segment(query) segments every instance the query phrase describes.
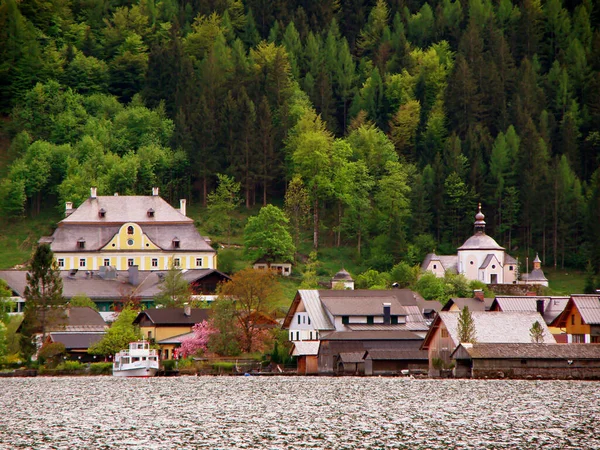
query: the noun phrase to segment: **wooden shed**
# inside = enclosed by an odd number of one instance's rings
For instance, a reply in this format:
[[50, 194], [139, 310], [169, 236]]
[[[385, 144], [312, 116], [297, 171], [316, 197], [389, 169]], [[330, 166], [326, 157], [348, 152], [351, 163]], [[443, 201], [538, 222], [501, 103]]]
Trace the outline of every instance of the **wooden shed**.
[[367, 351], [365, 358], [365, 375], [400, 375], [402, 370], [406, 370], [414, 372], [426, 372], [428, 368], [428, 352], [424, 350], [412, 349], [402, 349], [390, 350], [372, 349]]
[[552, 343], [548, 344], [538, 343], [504, 344], [462, 344], [457, 347], [451, 356], [456, 362], [455, 376], [479, 378], [533, 378], [556, 379], [600, 379], [600, 344], [562, 344]]

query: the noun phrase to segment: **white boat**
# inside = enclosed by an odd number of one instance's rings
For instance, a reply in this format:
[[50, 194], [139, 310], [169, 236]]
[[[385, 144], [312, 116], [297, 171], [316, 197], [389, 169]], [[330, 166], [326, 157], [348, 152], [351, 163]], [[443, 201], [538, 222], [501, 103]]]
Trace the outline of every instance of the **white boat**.
[[130, 377], [150, 377], [155, 376], [159, 368], [159, 358], [157, 350], [150, 348], [150, 343], [144, 340], [140, 341], [130, 342], [128, 350], [123, 350], [116, 354], [113, 363], [113, 376]]

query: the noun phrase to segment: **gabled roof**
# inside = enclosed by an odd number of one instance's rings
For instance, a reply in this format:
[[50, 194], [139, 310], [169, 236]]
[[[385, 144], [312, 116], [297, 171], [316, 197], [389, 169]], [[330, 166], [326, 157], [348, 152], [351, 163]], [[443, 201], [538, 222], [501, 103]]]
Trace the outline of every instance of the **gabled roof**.
[[[66, 224], [88, 224], [109, 223], [122, 224], [130, 222], [141, 224], [146, 223], [188, 223], [193, 224], [193, 220], [185, 216], [159, 196], [120, 196], [99, 196], [87, 199], [72, 213], [59, 223], [59, 227]], [[104, 219], [99, 217], [99, 209], [105, 209]], [[151, 218], [147, 213], [149, 209], [154, 209], [154, 214]]]
[[511, 256], [507, 253], [505, 253], [504, 259], [504, 263], [505, 265], [510, 264], [517, 264], [518, 262], [515, 258]]
[[470, 311], [489, 311], [493, 302], [494, 298], [486, 298], [482, 301], [473, 297], [468, 298], [450, 298], [448, 302], [443, 306], [442, 311], [450, 311], [451, 306], [455, 305], [461, 310], [467, 305]]
[[88, 331], [95, 331], [102, 332], [107, 328], [107, 324], [99, 313], [90, 307], [69, 307], [67, 310], [67, 319], [66, 330], [81, 331], [87, 330]]
[[537, 312], [537, 301], [541, 299], [544, 303], [544, 310], [543, 317], [547, 324], [551, 324], [556, 317], [564, 310], [570, 297], [531, 296], [497, 296], [492, 304], [492, 309], [507, 312]]
[[[531, 343], [530, 329], [535, 322], [539, 322], [543, 329], [545, 342], [556, 342], [540, 314], [536, 312], [490, 312], [472, 311], [471, 315], [473, 319], [476, 334], [475, 338], [478, 343]], [[427, 350], [430, 342], [442, 323], [444, 324], [455, 346], [459, 344], [458, 333], [458, 326], [459, 312], [442, 311], [438, 314], [425, 338], [422, 348]]]
[[287, 329], [301, 301], [311, 320], [313, 325], [316, 330], [334, 330], [335, 328], [324, 310], [319, 297], [319, 290], [298, 290], [284, 320], [282, 327]]
[[488, 254], [479, 268], [480, 269], [485, 269], [495, 260], [500, 266], [501, 264], [497, 257], [493, 254]]
[[576, 308], [579, 312], [585, 324], [590, 325], [595, 325], [600, 324], [600, 296], [596, 295], [572, 295], [567, 304], [564, 310], [552, 323], [553, 326], [560, 327], [565, 327], [569, 316], [573, 308]]
[[458, 272], [458, 255], [437, 255], [434, 253], [430, 253], [426, 255], [426, 256], [421, 266], [421, 270], [428, 270], [430, 263], [435, 261], [439, 262], [446, 271]]
[[61, 343], [65, 345], [66, 350], [87, 349], [99, 341], [105, 336], [105, 332], [92, 332], [84, 333], [86, 332], [74, 333], [53, 332], [49, 334], [50, 342]]
[[561, 359], [570, 360], [593, 359], [600, 359], [600, 345], [594, 344], [523, 343], [517, 344], [477, 344], [462, 344], [456, 348], [451, 357], [460, 353], [464, 357], [466, 353], [471, 359]]
[[362, 352], [343, 352], [339, 353], [339, 358], [343, 364], [344, 363], [355, 364], [364, 362], [365, 351], [360, 351]]
[[291, 356], [314, 356], [318, 355], [319, 348], [320, 342], [318, 341], [295, 341], [290, 352]]
[[139, 313], [133, 323], [138, 325], [145, 316], [154, 326], [191, 326], [209, 319], [211, 309], [191, 308], [190, 316], [185, 315], [184, 308], [156, 308], [154, 309], [147, 309]]

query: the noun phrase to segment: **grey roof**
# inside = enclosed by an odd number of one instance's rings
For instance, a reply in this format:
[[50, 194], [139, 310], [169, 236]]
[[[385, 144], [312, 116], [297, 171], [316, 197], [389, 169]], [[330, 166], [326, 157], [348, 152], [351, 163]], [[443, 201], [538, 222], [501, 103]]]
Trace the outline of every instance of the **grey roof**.
[[172, 325], [175, 326], [184, 326], [188, 325], [193, 326], [194, 324], [202, 322], [209, 319], [211, 309], [191, 308], [191, 316], [185, 316], [183, 308], [154, 308], [152, 309], [147, 309], [139, 313], [133, 323], [138, 325], [145, 316], [155, 325], [164, 326]]
[[105, 336], [105, 332], [90, 332], [86, 333], [82, 332], [78, 333], [71, 333], [53, 332], [49, 335], [52, 342], [65, 344], [66, 350], [83, 349], [87, 349], [94, 344], [99, 341]]
[[[106, 246], [109, 242], [119, 231], [121, 225], [105, 225], [101, 223], [75, 224], [61, 222], [53, 234], [51, 247], [54, 252], [75, 252], [86, 253], [99, 250]], [[156, 245], [164, 251], [171, 251], [175, 253], [183, 251], [195, 251], [216, 252], [199, 233], [193, 223], [154, 224], [150, 223], [139, 223], [143, 233]], [[172, 242], [176, 237], [179, 241], [179, 248], [175, 249]], [[78, 241], [83, 239], [86, 247], [82, 249], [78, 247]]]
[[421, 269], [426, 271], [431, 261], [439, 261], [442, 266], [446, 271], [458, 272], [458, 255], [437, 255], [434, 253], [430, 253], [426, 255], [426, 256], [422, 264]]
[[542, 269], [533, 269], [530, 273], [526, 274], [522, 274], [521, 276], [524, 281], [548, 281]]
[[480, 269], [485, 269], [492, 263], [494, 259], [500, 264], [500, 260], [499, 262], [494, 254], [488, 254], [479, 268]]
[[[326, 310], [330, 312], [333, 316], [383, 316], [383, 303], [390, 303], [391, 307], [391, 315], [407, 316], [407, 313], [404, 307], [396, 297], [390, 296], [379, 297], [351, 295], [339, 297], [331, 297], [321, 294], [321, 300]], [[357, 291], [340, 291], [351, 293]]]
[[[117, 271], [117, 279], [102, 279], [96, 274], [90, 277], [84, 272], [77, 272], [73, 277], [66, 271], [61, 271], [60, 275], [63, 280], [63, 296], [68, 299], [78, 295], [84, 294], [93, 300], [117, 300], [133, 293], [141, 299], [151, 299], [161, 291], [161, 280], [157, 274], [161, 272], [147, 271], [138, 271], [140, 283], [136, 286], [129, 284], [129, 273], [125, 271]], [[27, 284], [26, 271], [9, 270], [0, 272], [0, 279], [4, 279], [12, 290], [16, 292], [19, 296], [23, 296], [24, 290]], [[214, 269], [194, 269], [182, 271], [183, 278], [190, 282], [198, 280], [216, 272], [224, 277], [230, 278]]]
[[544, 310], [543, 317], [547, 324], [550, 324], [565, 308], [570, 297], [529, 296], [497, 296], [493, 303], [493, 309], [498, 309], [504, 312], [537, 312], [537, 300], [544, 300]]
[[462, 344], [453, 352], [456, 353], [461, 349], [474, 359], [564, 359], [568, 360], [579, 359], [600, 359], [600, 345], [590, 344], [527, 343], [515, 344], [481, 344], [477, 343], [472, 345], [466, 344]]
[[343, 352], [339, 353], [339, 357], [342, 362], [345, 363], [360, 363], [364, 362], [364, 358], [365, 352], [363, 351], [361, 352]]
[[299, 290], [298, 293], [307, 312], [316, 330], [331, 330], [335, 329], [334, 325], [331, 322], [323, 307], [320, 299], [318, 290]]
[[505, 266], [507, 264], [517, 264], [518, 262], [515, 258], [506, 253], [505, 252], [504, 262]]
[[504, 250], [493, 238], [482, 232], [479, 232], [467, 239], [462, 246], [458, 248], [459, 252], [461, 250]]
[[446, 303], [442, 309], [444, 311], [449, 311], [454, 304], [461, 310], [467, 305], [470, 311], [489, 311], [493, 302], [494, 298], [484, 298], [484, 302], [478, 299], [473, 297], [468, 298], [452, 298]]
[[[540, 324], [544, 332], [544, 339], [549, 342], [556, 342], [542, 317], [536, 312], [487, 312], [475, 311], [471, 313], [473, 320], [476, 333], [476, 341], [479, 343], [531, 343], [530, 329], [537, 320]], [[458, 324], [459, 312], [449, 312], [443, 311], [439, 313], [438, 317], [445, 325], [450, 336], [456, 345], [460, 343], [458, 337]]]
[[392, 361], [397, 360], [419, 360], [428, 361], [428, 353], [426, 350], [410, 349], [396, 349], [392, 350], [386, 349], [374, 349], [368, 350], [364, 359], [377, 360], [388, 360]]
[[[59, 223], [59, 227], [63, 224], [93, 224], [104, 223], [121, 224], [132, 222], [140, 224], [171, 223], [193, 224], [193, 220], [185, 216], [159, 196], [98, 196], [94, 198], [88, 198], [72, 213]], [[154, 216], [149, 218], [147, 213], [150, 208], [154, 209]], [[99, 217], [99, 209], [104, 209], [106, 214], [103, 218]]]
[[319, 341], [295, 341], [291, 350], [290, 354], [294, 356], [314, 356], [318, 354], [320, 343]]
[[572, 295], [571, 299], [574, 303], [582, 317], [585, 323], [589, 325], [594, 324], [600, 324], [600, 296], [586, 295]]
[[357, 341], [380, 340], [421, 340], [423, 338], [412, 332], [401, 330], [388, 330], [384, 331], [337, 331], [321, 336], [321, 341], [334, 340], [352, 340]]
[[67, 309], [67, 321], [66, 330], [86, 330], [103, 332], [107, 327], [105, 322], [100, 313], [89, 307], [71, 307]]
[[185, 333], [167, 338], [157, 341], [157, 344], [165, 345], [166, 344], [181, 344], [183, 339], [184, 340], [192, 337], [196, 334], [193, 332], [187, 332], [189, 333]]
[[334, 275], [333, 280], [334, 281], [353, 281], [353, 280], [350, 274], [344, 269], [342, 269]]

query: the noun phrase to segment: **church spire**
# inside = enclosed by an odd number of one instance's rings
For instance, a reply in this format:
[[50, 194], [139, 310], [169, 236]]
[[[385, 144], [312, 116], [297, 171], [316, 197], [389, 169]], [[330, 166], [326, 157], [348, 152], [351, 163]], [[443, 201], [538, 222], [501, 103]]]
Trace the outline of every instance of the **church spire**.
[[485, 227], [486, 223], [484, 220], [485, 217], [481, 210], [481, 203], [479, 203], [478, 206], [478, 211], [476, 215], [475, 216], [475, 220], [474, 224], [475, 234], [485, 234]]

